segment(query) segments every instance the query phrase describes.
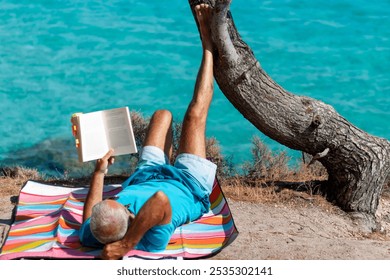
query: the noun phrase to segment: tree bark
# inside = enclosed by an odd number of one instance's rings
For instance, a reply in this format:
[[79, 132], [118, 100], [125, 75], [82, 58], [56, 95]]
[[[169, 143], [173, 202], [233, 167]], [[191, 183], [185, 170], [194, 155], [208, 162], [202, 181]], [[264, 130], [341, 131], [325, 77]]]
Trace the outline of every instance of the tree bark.
[[312, 155], [324, 165], [329, 175], [328, 181], [324, 189], [326, 197], [346, 211], [350, 212], [361, 221], [363, 221], [366, 228], [371, 230], [375, 229], [375, 214], [383, 188], [390, 178], [390, 144], [388, 140], [372, 136], [353, 125], [335, 111], [333, 107], [322, 102], [308, 97], [295, 95], [287, 91], [270, 78], [260, 65], [250, 48], [241, 38], [235, 26], [229, 9], [231, 0], [188, 0], [191, 8], [200, 3], [206, 3], [214, 7], [211, 29], [215, 51], [214, 71], [216, 80], [221, 90], [238, 111], [264, 134], [290, 148], [302, 151]]

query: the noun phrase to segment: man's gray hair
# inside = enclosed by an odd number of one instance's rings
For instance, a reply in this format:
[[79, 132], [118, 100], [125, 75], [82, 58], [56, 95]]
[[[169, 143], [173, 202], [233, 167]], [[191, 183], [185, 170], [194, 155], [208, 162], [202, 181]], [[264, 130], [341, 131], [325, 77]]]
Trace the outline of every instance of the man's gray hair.
[[104, 200], [94, 205], [92, 211], [90, 225], [91, 231], [94, 237], [101, 243], [106, 244], [117, 241], [123, 238], [127, 231], [129, 223], [129, 215], [125, 208], [126, 207], [114, 207], [110, 205], [109, 201]]

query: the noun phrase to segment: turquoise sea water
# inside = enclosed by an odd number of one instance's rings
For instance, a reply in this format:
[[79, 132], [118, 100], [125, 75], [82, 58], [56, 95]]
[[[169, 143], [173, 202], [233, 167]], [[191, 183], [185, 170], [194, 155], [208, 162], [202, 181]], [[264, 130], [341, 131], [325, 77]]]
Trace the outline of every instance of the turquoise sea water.
[[[54, 169], [61, 173], [61, 163], [52, 154], [62, 150], [64, 160], [75, 157], [74, 146], [60, 144], [72, 140], [69, 120], [72, 113], [126, 106], [147, 116], [160, 107], [171, 110], [176, 120], [180, 120], [191, 97], [201, 55], [199, 36], [187, 0], [160, 1], [106, 0], [52, 0], [0, 0], [0, 137], [0, 165], [13, 163], [35, 167], [43, 171]], [[352, 123], [374, 135], [390, 139], [390, 0], [363, 1], [359, 0], [276, 1], [233, 0], [231, 8], [236, 25], [243, 38], [251, 47], [265, 70], [276, 81], [291, 92], [319, 99], [331, 105]], [[234, 162], [239, 164], [250, 158], [251, 137], [258, 135], [275, 150], [286, 149], [259, 133], [229, 102], [217, 88], [210, 113], [207, 134], [219, 139], [224, 155], [233, 155]], [[42, 166], [34, 158], [51, 163]]]

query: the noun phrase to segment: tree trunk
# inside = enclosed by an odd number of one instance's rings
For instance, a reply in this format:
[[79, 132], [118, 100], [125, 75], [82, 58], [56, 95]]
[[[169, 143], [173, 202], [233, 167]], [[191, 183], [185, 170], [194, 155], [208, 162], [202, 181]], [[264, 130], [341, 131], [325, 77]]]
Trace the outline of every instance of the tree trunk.
[[269, 77], [261, 67], [250, 48], [241, 38], [235, 26], [229, 9], [231, 0], [188, 0], [191, 8], [200, 3], [207, 3], [214, 8], [211, 30], [215, 49], [215, 78], [221, 90], [238, 111], [264, 134], [289, 148], [305, 152], [314, 156], [324, 165], [328, 172], [329, 178], [324, 190], [327, 198], [334, 202], [346, 211], [351, 212], [371, 230], [376, 228], [375, 215], [383, 188], [390, 178], [390, 144], [388, 140], [372, 136], [356, 127], [350, 123], [336, 112], [333, 107], [322, 102], [308, 97], [294, 95], [284, 89]]

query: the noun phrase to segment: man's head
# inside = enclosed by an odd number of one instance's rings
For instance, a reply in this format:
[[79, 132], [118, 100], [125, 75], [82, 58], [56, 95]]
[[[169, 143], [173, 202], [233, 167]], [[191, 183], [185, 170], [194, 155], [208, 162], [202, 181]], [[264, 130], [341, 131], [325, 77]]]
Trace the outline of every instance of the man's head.
[[106, 244], [117, 241], [123, 238], [127, 231], [129, 224], [130, 220], [129, 211], [121, 204], [113, 200], [103, 200], [95, 205], [92, 210], [90, 225], [92, 233], [97, 240], [102, 243]]

